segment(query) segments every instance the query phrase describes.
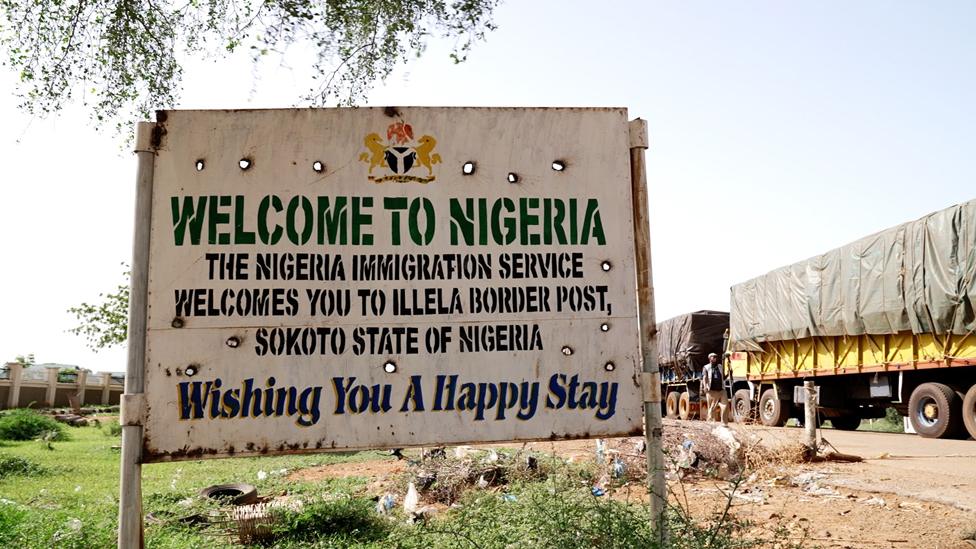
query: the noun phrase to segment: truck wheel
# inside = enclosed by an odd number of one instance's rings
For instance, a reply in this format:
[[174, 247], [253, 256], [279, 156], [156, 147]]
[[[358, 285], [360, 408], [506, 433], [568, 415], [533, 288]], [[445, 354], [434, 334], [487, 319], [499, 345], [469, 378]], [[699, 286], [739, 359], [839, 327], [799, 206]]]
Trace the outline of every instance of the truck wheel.
[[773, 426], [777, 427], [785, 425], [789, 417], [787, 408], [782, 401], [777, 398], [775, 389], [769, 388], [762, 393], [759, 404], [759, 414], [761, 422], [766, 426]]
[[674, 418], [678, 416], [679, 393], [676, 391], [672, 391], [667, 394], [666, 401], [666, 416], [670, 418]]
[[963, 418], [966, 429], [971, 437], [976, 439], [976, 385], [972, 385], [967, 392], [963, 401]]
[[752, 403], [750, 399], [750, 393], [749, 389], [740, 389], [734, 393], [731, 407], [733, 418], [736, 423], [745, 423], [751, 420], [753, 416]]
[[688, 392], [682, 392], [680, 395], [678, 405], [678, 415], [680, 419], [684, 420], [688, 420], [691, 416], [691, 407], [690, 396]]
[[861, 418], [857, 416], [849, 415], [845, 416], [828, 418], [834, 428], [838, 430], [849, 431], [854, 431], [860, 426]]
[[957, 435], [962, 425], [961, 403], [958, 394], [951, 388], [943, 384], [930, 382], [919, 385], [912, 393], [909, 403], [909, 417], [912, 426], [918, 434], [926, 438], [949, 438]]

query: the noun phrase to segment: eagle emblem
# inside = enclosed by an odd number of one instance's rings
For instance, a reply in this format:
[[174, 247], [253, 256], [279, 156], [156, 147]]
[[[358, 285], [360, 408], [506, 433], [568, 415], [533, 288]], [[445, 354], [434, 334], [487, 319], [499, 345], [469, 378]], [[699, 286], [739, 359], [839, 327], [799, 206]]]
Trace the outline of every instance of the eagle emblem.
[[[360, 154], [359, 160], [368, 164], [368, 179], [376, 183], [389, 182], [415, 182], [426, 184], [435, 180], [434, 165], [441, 163], [441, 156], [433, 151], [437, 143], [433, 136], [423, 135], [415, 141], [413, 130], [410, 124], [400, 121], [392, 124], [387, 128], [385, 141], [379, 133], [370, 133], [364, 137], [364, 144], [367, 150]], [[415, 170], [416, 175], [410, 174], [411, 170]], [[374, 174], [378, 169], [380, 173]]]

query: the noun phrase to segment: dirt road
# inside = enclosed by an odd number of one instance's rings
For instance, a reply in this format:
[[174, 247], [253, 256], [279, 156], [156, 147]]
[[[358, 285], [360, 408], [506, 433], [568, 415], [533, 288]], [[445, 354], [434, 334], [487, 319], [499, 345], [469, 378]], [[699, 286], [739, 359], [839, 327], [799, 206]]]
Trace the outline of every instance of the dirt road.
[[[825, 429], [820, 434], [840, 452], [862, 456], [867, 461], [842, 467], [828, 479], [827, 483], [866, 491], [890, 493], [954, 506], [965, 511], [976, 512], [976, 441], [926, 439], [916, 435], [854, 431], [840, 431]], [[801, 431], [797, 428], [771, 428], [751, 426], [749, 430], [773, 441], [795, 436]]]

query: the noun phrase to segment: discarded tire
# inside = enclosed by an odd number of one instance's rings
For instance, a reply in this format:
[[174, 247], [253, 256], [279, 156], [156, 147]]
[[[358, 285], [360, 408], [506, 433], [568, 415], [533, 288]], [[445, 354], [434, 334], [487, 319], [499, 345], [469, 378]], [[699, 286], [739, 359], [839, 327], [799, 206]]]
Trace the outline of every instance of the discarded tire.
[[778, 399], [775, 389], [769, 388], [762, 393], [759, 404], [759, 416], [763, 425], [770, 426], [781, 426], [785, 425], [789, 417], [787, 408], [782, 401]]
[[925, 383], [920, 385], [912, 392], [909, 403], [909, 418], [912, 426], [919, 435], [928, 438], [950, 438], [958, 435], [963, 427], [962, 412], [962, 403], [957, 393], [949, 386], [939, 383]]
[[968, 433], [972, 438], [976, 439], [976, 383], [966, 392], [963, 402], [962, 413], [965, 426]]
[[750, 399], [750, 391], [747, 389], [740, 389], [733, 394], [732, 407], [731, 405], [733, 420], [737, 423], [745, 423], [752, 419], [752, 403]]
[[258, 500], [256, 488], [252, 485], [244, 483], [235, 483], [231, 484], [214, 485], [203, 489], [199, 492], [200, 496], [208, 499], [227, 500], [236, 505], [247, 505], [257, 503]]

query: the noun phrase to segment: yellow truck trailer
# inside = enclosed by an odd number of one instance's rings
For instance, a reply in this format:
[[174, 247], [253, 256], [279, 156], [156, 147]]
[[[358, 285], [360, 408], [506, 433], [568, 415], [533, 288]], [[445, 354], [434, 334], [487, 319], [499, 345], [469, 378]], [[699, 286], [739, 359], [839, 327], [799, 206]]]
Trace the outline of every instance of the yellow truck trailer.
[[915, 431], [923, 437], [976, 437], [976, 199], [872, 235], [850, 244], [737, 285], [731, 288], [730, 329], [726, 357], [731, 380], [732, 414], [738, 422], [754, 417], [769, 426], [782, 425], [791, 417], [802, 417], [801, 397], [803, 381], [812, 379], [817, 387], [820, 413], [838, 429], [856, 429], [862, 419], [882, 417], [889, 406], [906, 415]]

